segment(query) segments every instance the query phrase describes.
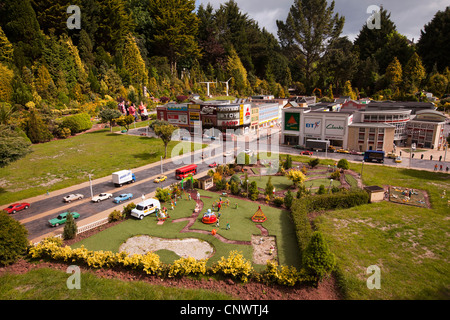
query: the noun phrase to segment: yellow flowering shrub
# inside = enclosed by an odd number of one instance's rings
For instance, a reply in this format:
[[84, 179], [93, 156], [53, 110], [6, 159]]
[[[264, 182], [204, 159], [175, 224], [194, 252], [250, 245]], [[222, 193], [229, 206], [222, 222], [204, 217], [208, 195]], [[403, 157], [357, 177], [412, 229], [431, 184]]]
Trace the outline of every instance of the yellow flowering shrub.
[[189, 274], [193, 275], [206, 274], [206, 265], [207, 259], [196, 260], [196, 259], [192, 257], [186, 258], [181, 258], [175, 261], [170, 267], [168, 275], [169, 277], [189, 275]]
[[148, 253], [142, 256], [141, 262], [143, 269], [143, 271], [147, 273], [148, 274], [158, 274], [161, 270], [162, 265], [161, 264], [160, 259], [158, 255], [152, 252], [148, 252]]
[[222, 274], [226, 276], [231, 276], [236, 279], [238, 279], [243, 282], [247, 282], [249, 277], [253, 270], [253, 268], [250, 262], [243, 258], [243, 255], [235, 250], [230, 252], [228, 258], [222, 257], [212, 268], [212, 272]]

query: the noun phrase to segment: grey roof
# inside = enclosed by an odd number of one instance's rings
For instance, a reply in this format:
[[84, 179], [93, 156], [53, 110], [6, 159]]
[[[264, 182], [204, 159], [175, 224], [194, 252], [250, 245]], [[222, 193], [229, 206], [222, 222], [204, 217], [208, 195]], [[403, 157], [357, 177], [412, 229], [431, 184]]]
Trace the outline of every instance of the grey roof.
[[373, 123], [365, 122], [361, 123], [357, 122], [359, 123], [353, 123], [348, 126], [351, 127], [365, 127], [382, 128], [395, 128], [395, 126], [387, 123], [383, 123], [379, 122], [377, 123]]

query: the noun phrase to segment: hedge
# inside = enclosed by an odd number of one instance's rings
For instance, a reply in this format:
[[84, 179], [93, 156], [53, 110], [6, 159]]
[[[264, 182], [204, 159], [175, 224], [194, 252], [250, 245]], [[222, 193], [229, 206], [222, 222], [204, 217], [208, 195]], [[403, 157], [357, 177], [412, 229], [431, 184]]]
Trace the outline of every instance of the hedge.
[[91, 123], [89, 114], [85, 113], [79, 113], [81, 114], [77, 114], [65, 117], [62, 121], [61, 126], [62, 128], [66, 128], [70, 129], [72, 135], [85, 131], [92, 128], [92, 121]]
[[310, 241], [312, 234], [312, 229], [307, 214], [310, 212], [349, 208], [360, 205], [369, 203], [369, 194], [363, 190], [354, 190], [356, 191], [333, 193], [335, 194], [329, 194], [310, 196], [294, 200], [292, 206], [292, 217], [294, 222], [298, 244], [301, 254], [305, 251]]

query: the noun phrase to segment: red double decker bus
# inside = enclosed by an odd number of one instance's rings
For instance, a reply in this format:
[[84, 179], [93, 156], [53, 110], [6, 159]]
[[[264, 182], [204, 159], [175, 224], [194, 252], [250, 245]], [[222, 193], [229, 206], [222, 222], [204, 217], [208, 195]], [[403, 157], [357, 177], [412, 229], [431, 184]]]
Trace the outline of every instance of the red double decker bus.
[[197, 166], [196, 164], [193, 164], [177, 169], [175, 173], [176, 177], [176, 179], [180, 180], [188, 176], [189, 176], [189, 174], [195, 175], [197, 171]]

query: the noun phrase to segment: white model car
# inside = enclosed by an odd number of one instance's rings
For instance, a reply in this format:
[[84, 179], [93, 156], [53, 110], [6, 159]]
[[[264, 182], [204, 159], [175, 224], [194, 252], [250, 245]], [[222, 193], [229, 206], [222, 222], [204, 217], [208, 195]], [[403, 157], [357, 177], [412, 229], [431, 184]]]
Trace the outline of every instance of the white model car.
[[99, 195], [92, 198], [92, 202], [97, 202], [97, 203], [104, 200], [112, 198], [112, 194], [108, 193], [103, 193], [99, 194]]
[[224, 153], [224, 157], [229, 157], [234, 155], [234, 152], [232, 151], [226, 151], [228, 152]]
[[66, 202], [70, 203], [72, 201], [82, 199], [84, 198], [84, 195], [80, 194], [71, 194], [63, 198], [63, 201]]

